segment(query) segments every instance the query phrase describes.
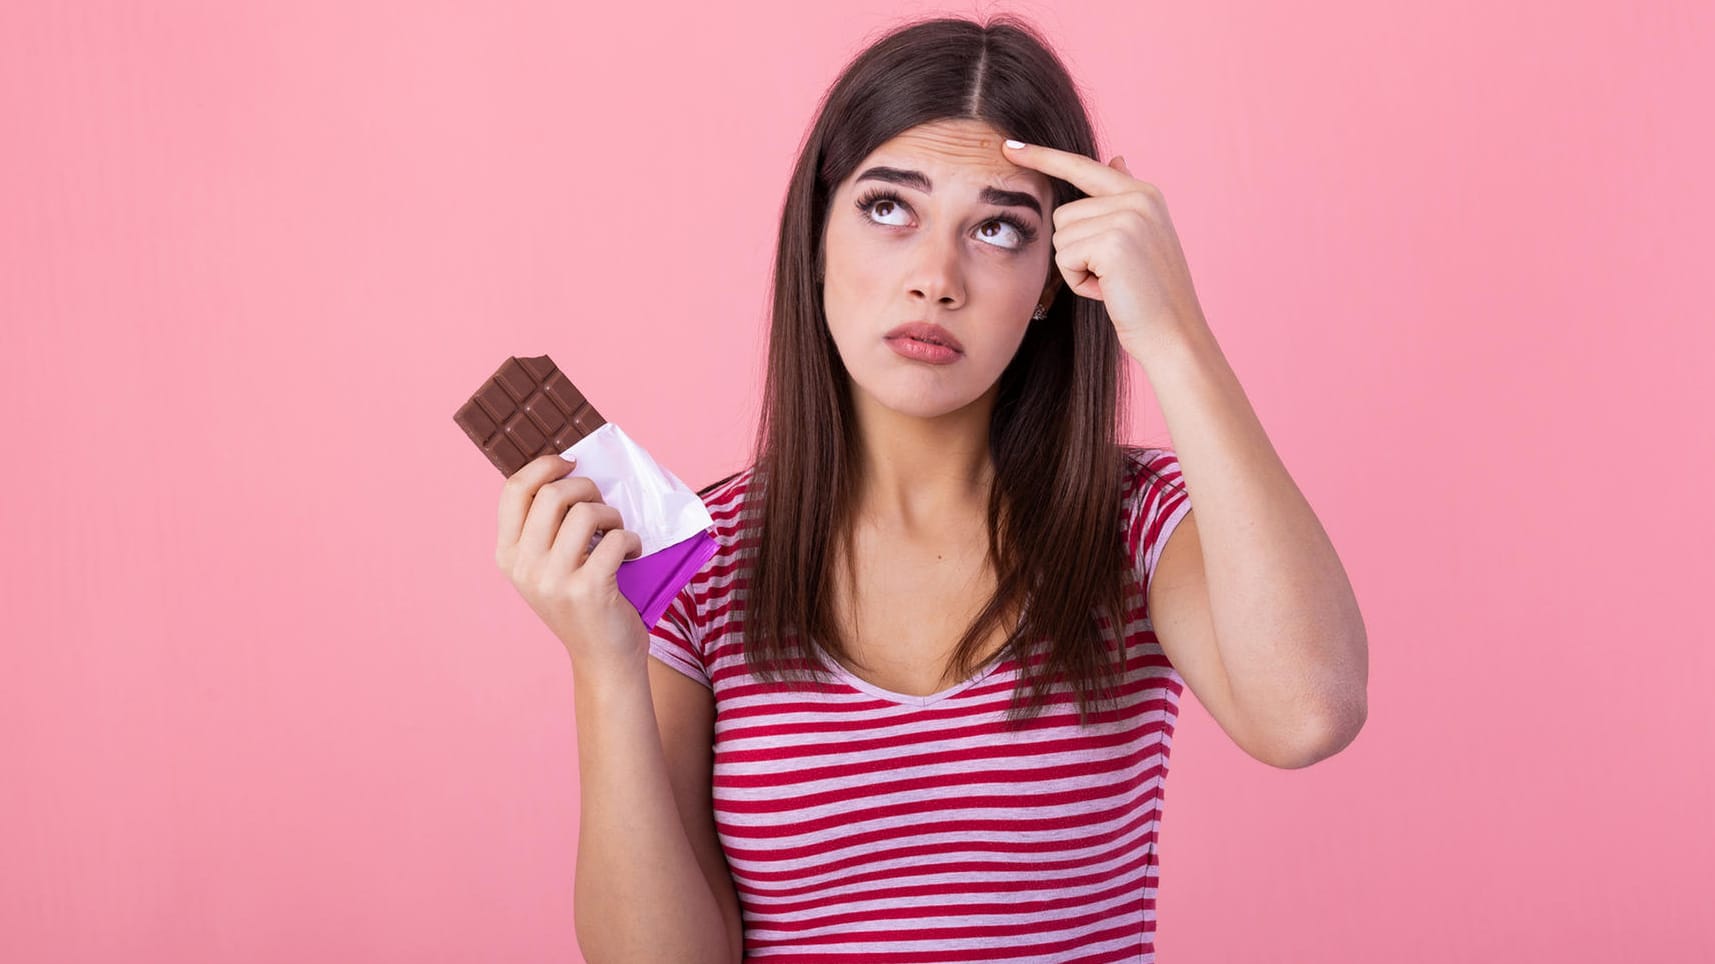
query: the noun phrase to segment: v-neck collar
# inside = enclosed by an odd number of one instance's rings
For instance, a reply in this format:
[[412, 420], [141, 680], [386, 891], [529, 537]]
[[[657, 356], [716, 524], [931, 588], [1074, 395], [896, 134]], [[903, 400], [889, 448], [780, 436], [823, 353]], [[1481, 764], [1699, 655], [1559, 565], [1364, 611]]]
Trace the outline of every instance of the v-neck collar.
[[811, 642], [819, 658], [840, 680], [853, 688], [872, 696], [901, 705], [917, 707], [927, 707], [945, 700], [981, 682], [990, 675], [1004, 662], [1004, 658], [993, 658], [970, 678], [949, 687], [927, 695], [904, 694], [881, 687], [856, 676], [816, 641]]

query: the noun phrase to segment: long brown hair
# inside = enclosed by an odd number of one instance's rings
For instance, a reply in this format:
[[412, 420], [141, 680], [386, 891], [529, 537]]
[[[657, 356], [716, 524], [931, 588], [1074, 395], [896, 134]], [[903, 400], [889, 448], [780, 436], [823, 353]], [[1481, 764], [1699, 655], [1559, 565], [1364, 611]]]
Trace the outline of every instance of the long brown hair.
[[[979, 119], [1009, 137], [1097, 158], [1089, 116], [1068, 70], [1031, 25], [1004, 14], [983, 24], [963, 19], [930, 19], [895, 29], [852, 58], [825, 96], [799, 154], [785, 199], [777, 243], [765, 391], [744, 515], [759, 541], [737, 578], [747, 591], [743, 606], [746, 663], [755, 678], [779, 681], [781, 668], [806, 668], [819, 681], [832, 669], [811, 653], [812, 639], [838, 659], [849, 655], [831, 608], [832, 552], [846, 544], [858, 480], [850, 381], [826, 325], [819, 281], [823, 230], [835, 188], [878, 146], [911, 127], [940, 119]], [[1014, 359], [1002, 373], [989, 434], [995, 475], [986, 513], [996, 592], [959, 641], [947, 673], [957, 680], [973, 675], [977, 647], [999, 625], [1013, 626], [994, 660], [1016, 657], [1022, 670], [1007, 719], [1014, 725], [1039, 712], [1054, 678], [1068, 679], [1076, 693], [1082, 726], [1095, 699], [1116, 694], [1125, 658], [1123, 633], [1128, 589], [1135, 582], [1122, 535], [1122, 460], [1116, 418], [1129, 394], [1121, 347], [1102, 302], [1076, 296], [1061, 285], [1044, 320], [1032, 322]], [[1056, 207], [1084, 196], [1070, 184], [1050, 177]], [[1109, 658], [1095, 617], [1104, 610], [1119, 652]], [[1051, 647], [1038, 672], [1031, 672], [1030, 651], [1044, 641]], [[1021, 705], [1026, 681], [1031, 687], [1028, 707]]]

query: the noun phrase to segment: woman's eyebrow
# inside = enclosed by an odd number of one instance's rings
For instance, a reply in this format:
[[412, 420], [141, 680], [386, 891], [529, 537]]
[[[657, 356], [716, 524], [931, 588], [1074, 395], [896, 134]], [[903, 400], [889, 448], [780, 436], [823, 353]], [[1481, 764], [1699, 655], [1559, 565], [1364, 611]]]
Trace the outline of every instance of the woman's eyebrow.
[[[856, 181], [877, 180], [911, 187], [926, 193], [932, 193], [932, 184], [929, 178], [921, 172], [884, 166], [873, 166], [859, 175]], [[1034, 195], [1026, 192], [1012, 191], [986, 185], [978, 196], [982, 202], [1002, 206], [1013, 206], [1027, 208], [1042, 217], [1041, 205]]]

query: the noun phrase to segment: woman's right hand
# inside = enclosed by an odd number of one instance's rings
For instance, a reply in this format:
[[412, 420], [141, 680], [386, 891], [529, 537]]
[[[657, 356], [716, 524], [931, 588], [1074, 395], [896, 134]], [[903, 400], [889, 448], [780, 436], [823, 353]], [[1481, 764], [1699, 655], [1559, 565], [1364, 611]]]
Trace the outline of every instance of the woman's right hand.
[[[641, 539], [635, 532], [625, 529], [619, 509], [606, 505], [592, 479], [569, 474], [573, 463], [552, 453], [532, 460], [506, 480], [499, 503], [496, 562], [536, 614], [566, 646], [576, 668], [594, 665], [645, 667], [649, 634], [633, 604], [620, 591], [615, 577], [622, 560], [641, 555]], [[605, 531], [592, 551], [589, 546], [598, 529]]]

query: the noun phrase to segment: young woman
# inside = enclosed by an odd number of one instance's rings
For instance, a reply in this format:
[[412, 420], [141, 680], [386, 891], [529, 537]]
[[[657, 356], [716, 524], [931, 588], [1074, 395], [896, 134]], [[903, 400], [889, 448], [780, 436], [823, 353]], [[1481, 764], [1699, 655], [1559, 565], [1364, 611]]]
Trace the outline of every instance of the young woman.
[[[1162, 788], [1183, 683], [1245, 751], [1276, 766], [1303, 766], [1349, 743], [1363, 719], [1366, 647], [1352, 592], [1322, 529], [1279, 463], [1207, 330], [1160, 193], [1117, 160], [1100, 164], [1086, 111], [1064, 66], [1024, 23], [923, 21], [882, 37], [849, 64], [824, 100], [789, 185], [778, 242], [766, 396], [752, 465], [704, 491], [720, 550], [650, 628], [616, 589], [615, 570], [640, 544], [590, 481], [555, 455], [538, 459], [506, 483], [497, 561], [570, 651], [574, 670], [582, 799], [575, 907], [578, 939], [589, 961], [1152, 961]], [[1178, 450], [1117, 443], [1127, 358], [1138, 359], [1155, 385]], [[1208, 524], [1200, 535], [1190, 503], [1194, 491]]]

